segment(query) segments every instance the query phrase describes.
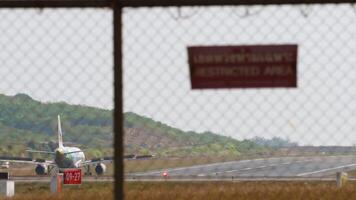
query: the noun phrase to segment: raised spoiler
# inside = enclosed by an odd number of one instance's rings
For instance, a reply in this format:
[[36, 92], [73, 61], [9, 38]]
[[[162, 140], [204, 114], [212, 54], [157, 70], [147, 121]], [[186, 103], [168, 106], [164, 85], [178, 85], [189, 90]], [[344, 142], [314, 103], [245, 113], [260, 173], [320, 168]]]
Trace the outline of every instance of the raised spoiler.
[[133, 155], [124, 155], [124, 159], [147, 159], [155, 157], [155, 155], [137, 155], [131, 154]]
[[89, 161], [91, 162], [106, 161], [111, 161], [115, 158], [111, 157], [105, 157], [101, 158], [94, 158]]
[[80, 162], [80, 166], [82, 166], [95, 165], [102, 163], [112, 163], [113, 161], [113, 157], [104, 157], [102, 158], [94, 158], [90, 160], [87, 160], [81, 163]]
[[135, 159], [146, 159], [154, 157], [154, 155], [136, 155]]
[[132, 154], [130, 155], [124, 155], [124, 157], [122, 158], [127, 159], [134, 159], [136, 155]]

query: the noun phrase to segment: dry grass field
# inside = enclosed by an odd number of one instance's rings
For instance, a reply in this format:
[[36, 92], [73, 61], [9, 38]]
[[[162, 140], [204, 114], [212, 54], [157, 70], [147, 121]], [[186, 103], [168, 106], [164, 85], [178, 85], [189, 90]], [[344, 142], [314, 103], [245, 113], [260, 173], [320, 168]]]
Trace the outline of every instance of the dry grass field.
[[[351, 182], [343, 188], [336, 188], [335, 182], [198, 182], [194, 183], [182, 182], [125, 182], [125, 192], [127, 200], [167, 200], [171, 199], [194, 200], [221, 200], [229, 199], [248, 200], [349, 200], [356, 199], [356, 183]], [[63, 193], [58, 195], [54, 195], [50, 193], [48, 184], [18, 184], [16, 187], [16, 193], [15, 197], [8, 199], [0, 197], [0, 200], [73, 200], [81, 199], [84, 200], [108, 200], [113, 199], [113, 187], [112, 183], [85, 183], [79, 187], [65, 187]]]
[[14, 197], [8, 198], [0, 197], [0, 200], [60, 200], [99, 200], [103, 199], [104, 200], [108, 200], [113, 199], [113, 183], [84, 183], [80, 186], [67, 186], [63, 188], [63, 193], [54, 195], [50, 191], [49, 184], [43, 183], [26, 183], [21, 184], [16, 184], [15, 189], [16, 193]]
[[141, 160], [124, 160], [125, 168], [126, 173], [134, 172], [138, 172], [154, 170], [181, 167], [185, 167], [204, 164], [209, 164], [219, 162], [235, 161], [240, 160], [246, 159], [261, 158], [256, 156], [235, 156], [229, 155], [231, 156], [208, 156], [186, 157], [164, 158], [145, 159]]
[[192, 183], [175, 183], [167, 182], [165, 183], [126, 183], [125, 192], [126, 190], [126, 199], [131, 200], [161, 200], [172, 199], [195, 200], [231, 200], [239, 199], [237, 200], [349, 200], [356, 199], [356, 183], [351, 183], [340, 189], [335, 187], [335, 182], [248, 182], [232, 183], [226, 182]]

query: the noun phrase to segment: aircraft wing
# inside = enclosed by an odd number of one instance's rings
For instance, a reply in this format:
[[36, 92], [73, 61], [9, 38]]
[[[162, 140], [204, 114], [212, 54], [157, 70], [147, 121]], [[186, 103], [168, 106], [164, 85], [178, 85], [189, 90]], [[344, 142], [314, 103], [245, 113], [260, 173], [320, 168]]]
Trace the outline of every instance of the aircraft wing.
[[[105, 163], [113, 163], [114, 159], [114, 157], [104, 157], [102, 158], [96, 158], [82, 162], [80, 165], [80, 166], [97, 165], [95, 164]], [[154, 157], [154, 155], [124, 155], [124, 159], [134, 160], [141, 159], [148, 159]]]
[[27, 164], [34, 165], [41, 164], [54, 165], [56, 164], [52, 161], [50, 161], [42, 159], [37, 159], [22, 157], [8, 157], [0, 156], [0, 162], [7, 162], [12, 163]]
[[132, 160], [141, 159], [147, 159], [152, 158], [155, 156], [153, 155], [138, 155], [133, 154], [129, 155], [124, 155], [124, 159]]
[[101, 158], [96, 158], [89, 160], [85, 161], [81, 163], [80, 164], [81, 167], [90, 165], [94, 165], [102, 163], [113, 163], [113, 157], [105, 157]]

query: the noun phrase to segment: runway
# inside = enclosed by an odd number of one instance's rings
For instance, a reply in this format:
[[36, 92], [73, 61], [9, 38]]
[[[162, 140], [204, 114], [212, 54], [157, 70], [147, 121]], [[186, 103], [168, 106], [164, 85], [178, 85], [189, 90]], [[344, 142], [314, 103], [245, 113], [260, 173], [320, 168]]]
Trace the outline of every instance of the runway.
[[293, 179], [327, 179], [335, 176], [336, 172], [343, 171], [348, 171], [356, 169], [356, 156], [313, 156], [309, 157], [284, 157], [266, 158], [215, 163], [188, 167], [174, 168], [138, 173], [125, 174], [128, 180], [136, 180], [157, 179], [162, 178], [163, 172], [167, 172], [169, 178], [181, 180], [188, 179], [213, 179], [221, 180], [228, 179], [243, 179], [250, 180], [284, 179], [288, 180]]
[[[186, 167], [174, 168], [151, 171], [135, 173], [125, 173], [125, 181], [232, 181], [271, 181], [275, 180], [282, 181], [299, 181], [307, 180], [330, 181], [335, 180], [335, 175], [337, 172], [344, 171], [356, 170], [356, 156], [311, 156], [307, 157], [284, 157], [264, 158], [224, 162], [215, 163]], [[10, 179], [18, 183], [35, 182], [50, 182], [50, 176], [35, 177], [11, 177]], [[110, 176], [92, 176], [88, 177], [83, 177], [83, 182], [113, 182], [114, 178]], [[169, 177], [163, 177], [163, 172], [167, 172]]]

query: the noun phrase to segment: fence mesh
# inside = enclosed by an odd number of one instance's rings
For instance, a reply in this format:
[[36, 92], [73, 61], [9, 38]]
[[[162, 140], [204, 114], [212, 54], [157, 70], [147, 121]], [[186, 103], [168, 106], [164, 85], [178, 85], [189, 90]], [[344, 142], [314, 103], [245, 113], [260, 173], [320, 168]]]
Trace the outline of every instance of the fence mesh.
[[[334, 177], [337, 172], [345, 171], [353, 175], [356, 168], [356, 156], [355, 115], [356, 105], [353, 101], [356, 73], [354, 69], [356, 45], [355, 6], [351, 4], [325, 5], [238, 6], [143, 8], [123, 8], [123, 67], [125, 176], [126, 180], [242, 180], [313, 178], [321, 179]], [[62, 118], [65, 146], [74, 146], [83, 149], [87, 159], [96, 162], [91, 168], [84, 167], [85, 175], [113, 175], [110, 163], [106, 171], [105, 163], [112, 160], [113, 130], [112, 112], [113, 106], [113, 14], [111, 9], [87, 9], [0, 9], [0, 72], [2, 76], [0, 83], [0, 171], [10, 171], [13, 175], [20, 176], [51, 174], [50, 164], [36, 162], [34, 166], [27, 167], [17, 164], [9, 164], [7, 160], [32, 159], [39, 158], [53, 160], [52, 156], [26, 150], [39, 150], [54, 153], [59, 146], [57, 136], [57, 114]], [[188, 47], [206, 46], [279, 45], [298, 44], [297, 75], [297, 88], [266, 88], [192, 89], [188, 60]], [[111, 197], [111, 190], [103, 190], [104, 194], [93, 190], [93, 195]], [[254, 191], [256, 185], [247, 185], [247, 191]], [[282, 191], [283, 187], [278, 186], [277, 190]]]
[[[124, 9], [124, 99], [125, 121], [125, 151], [129, 154], [141, 154], [155, 155], [152, 159], [126, 161], [126, 178], [193, 178], [290, 177], [333, 177], [337, 171], [353, 170], [355, 166], [355, 117], [354, 112], [356, 108], [354, 87], [356, 72], [353, 68], [356, 61], [354, 56], [356, 44], [354, 39], [356, 28], [354, 21], [356, 11], [354, 5], [343, 4], [339, 5], [257, 6], [211, 7], [185, 7]], [[205, 89], [191, 90], [187, 47], [198, 46], [251, 45], [266, 45], [270, 44], [298, 44], [297, 88]]]
[[[108, 9], [0, 9], [0, 48], [0, 76], [0, 159], [1, 171], [10, 171], [10, 176], [28, 176], [52, 174], [54, 168], [73, 168], [85, 165], [84, 161], [93, 159], [113, 156], [113, 133], [112, 129], [113, 87], [113, 36], [112, 11]], [[65, 149], [59, 150], [57, 131], [57, 115], [60, 116]], [[90, 167], [84, 167], [83, 174], [101, 175], [96, 169], [96, 164]], [[38, 160], [25, 165], [17, 162], [39, 159], [47, 159], [49, 162]], [[108, 164], [106, 175], [113, 176], [111, 164]], [[36, 150], [50, 152], [45, 154], [27, 150]], [[111, 194], [111, 189], [104, 192]], [[85, 155], [81, 152], [77, 148], [82, 149]]]

